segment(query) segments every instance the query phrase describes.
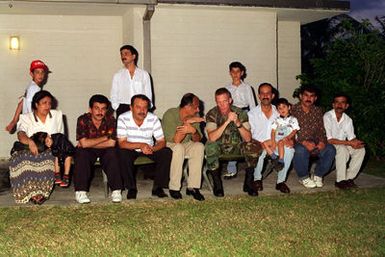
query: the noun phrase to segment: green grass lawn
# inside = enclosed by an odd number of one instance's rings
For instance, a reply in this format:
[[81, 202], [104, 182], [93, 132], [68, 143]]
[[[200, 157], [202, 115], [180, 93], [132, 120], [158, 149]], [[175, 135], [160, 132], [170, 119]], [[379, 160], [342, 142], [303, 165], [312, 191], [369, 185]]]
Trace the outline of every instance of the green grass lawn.
[[0, 255], [5, 256], [181, 256], [385, 256], [385, 188], [375, 189], [308, 194], [294, 194], [287, 196], [268, 196], [256, 198], [246, 197], [226, 197], [222, 199], [211, 199], [201, 202], [190, 200], [174, 201], [148, 200], [131, 203], [96, 205], [10, 207], [0, 209]]

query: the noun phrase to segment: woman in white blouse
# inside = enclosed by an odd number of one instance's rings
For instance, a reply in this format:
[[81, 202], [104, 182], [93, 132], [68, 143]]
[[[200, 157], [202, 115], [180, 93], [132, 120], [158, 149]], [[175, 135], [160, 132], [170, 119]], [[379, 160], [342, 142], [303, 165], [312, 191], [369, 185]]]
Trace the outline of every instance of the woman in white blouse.
[[[16, 203], [27, 203], [29, 200], [36, 204], [42, 204], [49, 196], [52, 190], [54, 183], [54, 165], [55, 159], [50, 150], [39, 153], [37, 145], [30, 137], [37, 132], [45, 132], [49, 135], [56, 133], [63, 133], [64, 129], [62, 116], [62, 112], [57, 110], [51, 110], [52, 102], [54, 98], [48, 91], [42, 90], [35, 94], [32, 101], [32, 112], [20, 115], [17, 127], [17, 135], [20, 142], [28, 146], [29, 150], [18, 151], [13, 154], [10, 160], [10, 176], [11, 184]], [[51, 137], [47, 137], [45, 143], [48, 148], [53, 144]]]

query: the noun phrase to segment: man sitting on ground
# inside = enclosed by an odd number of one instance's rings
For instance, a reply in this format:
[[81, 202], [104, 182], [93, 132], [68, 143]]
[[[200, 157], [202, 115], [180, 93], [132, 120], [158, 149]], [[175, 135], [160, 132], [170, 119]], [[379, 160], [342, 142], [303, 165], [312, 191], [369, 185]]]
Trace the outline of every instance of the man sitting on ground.
[[[172, 151], [166, 147], [166, 143], [161, 124], [158, 117], [148, 111], [151, 105], [150, 99], [144, 95], [140, 94], [132, 97], [130, 107], [131, 111], [126, 112], [120, 115], [118, 119], [117, 134], [120, 149], [119, 153], [124, 184], [127, 189], [127, 199], [135, 199], [137, 195], [137, 191], [134, 162], [140, 156], [145, 156], [155, 162], [155, 177], [152, 191], [152, 195], [161, 198], [168, 196], [162, 189], [168, 187], [169, 178], [170, 164], [172, 156]], [[153, 137], [155, 138], [156, 142], [154, 142]]]

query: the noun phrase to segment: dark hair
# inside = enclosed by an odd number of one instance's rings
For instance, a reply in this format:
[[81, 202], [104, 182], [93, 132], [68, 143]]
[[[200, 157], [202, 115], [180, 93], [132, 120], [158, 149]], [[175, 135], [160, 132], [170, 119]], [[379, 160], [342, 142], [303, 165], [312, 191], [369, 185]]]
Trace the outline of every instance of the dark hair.
[[334, 102], [336, 98], [340, 97], [344, 97], [349, 105], [351, 100], [350, 97], [348, 95], [342, 92], [340, 92], [335, 94], [334, 94], [333, 98], [333, 102]]
[[274, 88], [271, 84], [267, 82], [265, 82], [261, 83], [258, 87], [258, 94], [260, 94], [260, 88], [264, 86], [269, 86], [271, 89], [272, 93], [274, 93]]
[[198, 98], [197, 96], [192, 93], [187, 93], [182, 97], [179, 107], [182, 108], [193, 103], [194, 98]]
[[92, 108], [95, 102], [99, 103], [106, 104], [107, 106], [107, 110], [110, 106], [110, 102], [106, 96], [100, 94], [96, 94], [92, 96], [89, 101], [89, 107]]
[[227, 89], [223, 87], [218, 89], [215, 91], [215, 96], [218, 96], [223, 94], [227, 94], [229, 98], [230, 96], [230, 98], [232, 97], [230, 91]]
[[38, 104], [40, 100], [46, 97], [50, 97], [52, 102], [54, 99], [54, 98], [51, 93], [45, 90], [41, 90], [36, 93], [35, 94], [33, 97], [31, 105], [32, 109], [35, 110], [37, 109], [36, 104]]
[[139, 58], [139, 54], [137, 50], [131, 45], [125, 45], [120, 48], [120, 53], [123, 50], [127, 50], [131, 52], [132, 55], [136, 55], [135, 56], [134, 62], [136, 66]]
[[282, 104], [287, 106], [291, 106], [291, 105], [287, 99], [285, 98], [280, 98], [276, 100], [275, 104], [277, 107]]
[[314, 87], [316, 86], [308, 85], [302, 85], [300, 88], [299, 94], [301, 95], [306, 91], [310, 93], [314, 93], [317, 96], [319, 96], [319, 92], [318, 88]]
[[246, 68], [243, 64], [237, 61], [230, 63], [229, 68], [230, 72], [232, 68], [239, 68], [242, 73], [243, 71], [243, 76], [242, 74], [241, 79], [242, 81], [247, 77]]
[[140, 99], [147, 102], [148, 108], [152, 107], [151, 106], [151, 102], [149, 98], [145, 95], [141, 94], [136, 94], [138, 95], [134, 95], [131, 99], [131, 106], [133, 106], [136, 99]]

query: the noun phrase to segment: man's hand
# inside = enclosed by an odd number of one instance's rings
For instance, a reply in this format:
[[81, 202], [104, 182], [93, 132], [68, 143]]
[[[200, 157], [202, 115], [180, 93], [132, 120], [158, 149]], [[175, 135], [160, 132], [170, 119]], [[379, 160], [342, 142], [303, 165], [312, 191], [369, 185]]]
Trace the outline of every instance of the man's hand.
[[318, 151], [322, 151], [326, 146], [324, 142], [320, 141], [317, 145], [316, 147], [320, 150]]
[[306, 140], [305, 139], [302, 143], [303, 146], [310, 152], [312, 152], [316, 146], [314, 143], [314, 142]]
[[177, 133], [179, 133], [183, 135], [189, 134], [193, 134], [196, 133], [196, 129], [190, 124], [186, 124], [182, 126], [178, 126], [176, 129]]
[[37, 155], [38, 153], [38, 149], [34, 141], [30, 139], [29, 141], [28, 139], [28, 143], [29, 149], [33, 155]]
[[355, 149], [363, 148], [365, 145], [366, 144], [362, 141], [357, 139], [354, 139], [349, 141], [351, 147]]
[[235, 123], [234, 124], [238, 127], [241, 126], [241, 122], [239, 121], [237, 113], [233, 112], [231, 112], [228, 115], [228, 119], [226, 120], [230, 123], [231, 121]]
[[150, 145], [143, 143], [140, 148], [143, 153], [143, 154], [148, 155], [154, 154], [153, 153], [153, 149]]
[[187, 118], [184, 122], [185, 125], [188, 124], [198, 123], [206, 121], [204, 119], [204, 118], [196, 116], [195, 117], [191, 117]]

